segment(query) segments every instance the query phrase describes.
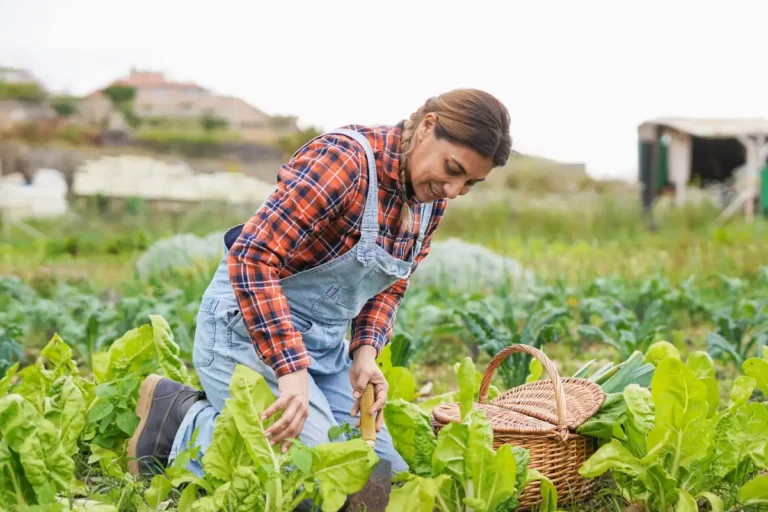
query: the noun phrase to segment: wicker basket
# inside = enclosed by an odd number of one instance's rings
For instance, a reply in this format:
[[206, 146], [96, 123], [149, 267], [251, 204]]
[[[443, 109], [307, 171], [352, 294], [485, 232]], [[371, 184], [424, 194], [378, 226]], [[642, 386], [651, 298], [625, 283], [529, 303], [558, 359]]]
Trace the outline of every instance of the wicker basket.
[[[554, 364], [539, 349], [526, 345], [512, 345], [495, 356], [486, 370], [481, 384], [478, 402], [474, 408], [484, 409], [494, 434], [494, 450], [505, 444], [523, 447], [530, 451], [529, 468], [535, 469], [552, 481], [558, 493], [558, 505], [564, 505], [582, 499], [592, 490], [593, 481], [584, 479], [577, 471], [596, 448], [593, 439], [576, 434], [572, 431], [597, 412], [604, 401], [605, 396], [600, 386], [588, 380], [576, 378], [561, 379]], [[539, 360], [548, 373], [550, 380], [528, 383], [507, 391], [486, 404], [487, 393], [496, 368], [510, 355], [519, 352], [528, 353]], [[441, 404], [433, 410], [432, 423], [436, 433], [450, 422], [460, 422], [461, 418], [458, 403]], [[531, 482], [519, 496], [520, 508], [524, 510], [541, 503], [539, 482]]]

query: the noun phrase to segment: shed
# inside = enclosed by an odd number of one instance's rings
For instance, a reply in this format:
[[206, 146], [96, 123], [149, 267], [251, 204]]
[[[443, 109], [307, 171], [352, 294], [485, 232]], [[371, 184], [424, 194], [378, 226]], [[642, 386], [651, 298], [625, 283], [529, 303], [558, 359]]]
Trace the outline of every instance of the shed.
[[768, 133], [768, 118], [713, 119], [672, 117], [655, 119], [643, 122], [638, 126], [639, 150], [639, 179], [643, 186], [642, 201], [645, 209], [649, 211], [655, 199], [666, 189], [674, 190], [677, 205], [684, 203], [686, 185], [694, 179], [704, 185], [724, 182], [743, 169], [745, 179], [743, 191], [724, 209], [723, 216], [728, 217], [743, 206], [747, 219], [753, 219], [758, 201], [762, 213], [768, 213]]

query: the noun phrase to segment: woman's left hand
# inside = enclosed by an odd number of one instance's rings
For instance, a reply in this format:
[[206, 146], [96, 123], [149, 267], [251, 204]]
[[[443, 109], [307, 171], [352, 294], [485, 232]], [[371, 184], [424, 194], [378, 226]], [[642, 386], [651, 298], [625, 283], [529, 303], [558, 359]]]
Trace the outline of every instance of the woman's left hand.
[[[355, 350], [349, 376], [353, 391], [355, 402], [350, 414], [354, 418], [360, 410], [360, 400], [365, 389], [369, 383], [373, 385], [375, 401], [369, 413], [376, 415], [376, 431], [380, 432], [383, 420], [383, 407], [386, 403], [388, 388], [388, 384], [382, 372], [376, 363], [376, 350], [373, 346], [364, 345]], [[360, 428], [360, 418], [357, 419], [356, 427]]]

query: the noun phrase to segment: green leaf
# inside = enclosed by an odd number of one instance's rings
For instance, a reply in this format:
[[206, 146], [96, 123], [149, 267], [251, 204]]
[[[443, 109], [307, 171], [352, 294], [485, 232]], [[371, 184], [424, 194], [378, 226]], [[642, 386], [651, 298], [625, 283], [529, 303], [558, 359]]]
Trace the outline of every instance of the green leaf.
[[724, 512], [724, 505], [722, 499], [714, 494], [710, 492], [700, 492], [696, 497], [696, 499], [705, 498], [709, 501], [711, 510], [711, 512]]
[[[442, 475], [435, 477], [424, 477], [413, 475], [408, 475], [408, 480], [405, 481], [402, 486], [393, 487], [389, 498], [389, 502], [386, 508], [386, 512], [432, 512], [435, 508], [435, 504], [440, 488], [446, 483], [450, 484], [450, 477], [447, 475]], [[446, 512], [453, 509], [441, 508]]]
[[150, 486], [145, 492], [144, 497], [151, 508], [157, 509], [162, 501], [166, 499], [172, 488], [171, 482], [165, 474], [158, 474], [152, 478]]
[[414, 378], [410, 371], [406, 368], [400, 367], [394, 367], [385, 372], [385, 377], [389, 385], [388, 399], [401, 399], [411, 402], [415, 396], [415, 383]]
[[666, 358], [658, 364], [652, 383], [652, 396], [655, 407], [655, 426], [647, 437], [648, 449], [647, 462], [659, 461], [668, 453], [671, 457], [671, 466], [669, 470], [672, 478], [676, 478], [680, 467], [687, 467], [692, 463], [705, 457], [711, 442], [711, 422], [707, 421], [708, 409], [708, 392], [706, 387], [686, 365], [674, 358]]
[[715, 474], [719, 477], [723, 477], [740, 466], [744, 461], [750, 459], [759, 467], [766, 467], [766, 462], [764, 456], [768, 440], [768, 410], [763, 404], [755, 403], [748, 403], [721, 419], [715, 430], [715, 442], [714, 459], [716, 463], [714, 467]]
[[437, 442], [431, 426], [431, 418], [416, 405], [402, 400], [393, 400], [386, 403], [384, 409], [384, 420], [391, 435], [394, 447], [408, 465], [410, 472], [422, 476], [432, 476], [432, 461]]
[[169, 325], [163, 317], [159, 315], [149, 315], [152, 326], [154, 345], [157, 355], [159, 364], [166, 376], [177, 382], [186, 384], [190, 383], [189, 376], [185, 365], [179, 356], [180, 349], [174, 340], [172, 332]]
[[340, 509], [348, 495], [355, 493], [364, 487], [379, 460], [374, 450], [363, 439], [359, 438], [339, 443], [325, 443], [316, 445], [314, 449], [319, 458], [315, 466], [313, 476], [319, 483], [322, 500], [322, 508], [332, 512]]
[[742, 368], [745, 374], [755, 379], [757, 388], [765, 395], [768, 396], [768, 359], [758, 358], [750, 358], [743, 362]]
[[[255, 466], [270, 468], [277, 473], [280, 469], [280, 465], [276, 451], [280, 445], [273, 447], [266, 436], [265, 431], [268, 426], [261, 418], [262, 413], [277, 399], [262, 376], [250, 367], [240, 364], [236, 364], [229, 386], [231, 397], [225, 402], [230, 405], [238, 431], [245, 441], [245, 447]], [[268, 421], [272, 422], [276, 414]]]
[[57, 429], [51, 422], [38, 415], [33, 405], [18, 395], [12, 394], [0, 399], [0, 431], [3, 435], [3, 443], [7, 442], [8, 449], [2, 458], [13, 458], [13, 451], [17, 455], [23, 469], [23, 475], [16, 474], [17, 480], [24, 477], [34, 491], [38, 504], [48, 504], [53, 503], [56, 493], [68, 488], [74, 477], [74, 462], [66, 453], [59, 440]]
[[113, 404], [110, 402], [102, 399], [95, 403], [93, 407], [88, 413], [88, 423], [96, 423], [100, 421], [108, 416], [113, 412], [114, 408]]
[[517, 464], [512, 446], [508, 444], [504, 444], [496, 451], [494, 465], [491, 475], [490, 484], [483, 487], [481, 497], [487, 504], [488, 510], [495, 510], [499, 505], [516, 496], [523, 489], [517, 488]]
[[708, 417], [714, 416], [719, 404], [719, 390], [716, 378], [714, 362], [710, 356], [705, 351], [695, 351], [690, 354], [686, 364], [696, 376], [704, 383], [707, 388]]
[[768, 475], [757, 475], [754, 479], [744, 484], [739, 490], [737, 494], [737, 498], [739, 502], [745, 505], [768, 505]]
[[433, 476], [437, 476], [441, 474], [447, 474], [454, 478], [461, 486], [465, 485], [467, 477], [465, 474], [465, 455], [468, 444], [468, 427], [466, 424], [450, 423], [441, 428], [438, 434], [437, 443], [432, 457]]
[[203, 466], [207, 474], [225, 482], [234, 479], [234, 470], [240, 466], [248, 466], [251, 462], [244, 441], [237, 428], [232, 404], [228, 401], [217, 419], [211, 443], [207, 449], [202, 459]]
[[109, 359], [104, 380], [114, 380], [129, 373], [142, 374], [143, 367], [149, 363], [153, 363], [154, 349], [154, 339], [153, 328], [148, 323], [125, 332], [118, 340], [113, 342], [108, 351]]
[[689, 493], [682, 489], [679, 489], [679, 499], [676, 507], [674, 512], [698, 512], [699, 509], [697, 503]]
[[529, 469], [527, 476], [527, 482], [538, 481], [540, 482], [540, 490], [542, 501], [536, 510], [540, 512], [555, 512], [557, 509], [557, 492], [553, 482], [544, 476], [537, 470]]
[[[480, 498], [487, 504], [484, 498], [488, 496], [488, 492], [494, 478], [494, 469], [495, 455], [493, 449], [493, 433], [484, 410], [478, 409], [468, 414], [466, 422], [468, 427], [467, 432], [467, 448], [464, 455], [465, 469], [465, 474], [467, 481], [467, 488], [472, 490], [470, 498]], [[510, 473], [511, 478], [515, 475]]]
[[459, 402], [461, 418], [463, 419], [473, 408], [475, 392], [475, 376], [476, 372], [474, 363], [471, 358], [465, 357], [461, 362], [457, 370], [457, 377], [459, 389]]
[[626, 414], [626, 405], [622, 393], [614, 393], [607, 396], [603, 404], [596, 414], [594, 415], [576, 429], [577, 433], [582, 435], [609, 440], [613, 438], [613, 428], [615, 424], [623, 424]]
[[81, 391], [75, 384], [72, 377], [65, 376], [58, 379], [53, 385], [51, 390], [52, 394], [45, 411], [44, 417], [52, 423], [56, 428], [64, 450], [67, 455], [72, 456], [78, 451], [77, 442], [86, 425], [86, 404]]
[[232, 512], [247, 512], [265, 509], [265, 492], [257, 475], [254, 467], [239, 467], [234, 469], [233, 477], [232, 481], [228, 482], [216, 489], [214, 499], [217, 510]]
[[540, 361], [536, 358], [532, 358], [530, 362], [528, 371], [528, 375], [525, 382], [528, 383], [537, 381], [541, 376], [543, 372], [543, 367]]
[[655, 420], [654, 404], [653, 403], [651, 393], [648, 389], [635, 385], [630, 385], [625, 388], [623, 395], [625, 403], [627, 407], [627, 417], [625, 424], [627, 443], [627, 447], [636, 457], [641, 458], [646, 455], [647, 451], [646, 441], [648, 434], [653, 428]]
[[0, 381], [0, 398], [8, 394], [13, 384], [13, 380], [18, 370], [20, 362], [16, 362], [6, 370], [4, 377]]
[[734, 380], [730, 396], [730, 402], [729, 407], [733, 408], [741, 406], [748, 402], [752, 395], [757, 383], [756, 379], [752, 377], [740, 375]]
[[667, 341], [662, 340], [656, 342], [651, 345], [646, 352], [645, 358], [645, 362], [658, 366], [660, 362], [667, 358], [680, 359], [680, 354], [677, 348]]
[[587, 459], [579, 470], [579, 474], [586, 478], [593, 478], [601, 475], [610, 470], [623, 473], [631, 477], [636, 477], [645, 472], [645, 466], [628, 450], [617, 440], [615, 439], [602, 446]]
[[140, 420], [138, 416], [132, 411], [125, 411], [117, 415], [116, 419], [116, 423], [117, 427], [127, 435], [132, 436], [139, 424]]

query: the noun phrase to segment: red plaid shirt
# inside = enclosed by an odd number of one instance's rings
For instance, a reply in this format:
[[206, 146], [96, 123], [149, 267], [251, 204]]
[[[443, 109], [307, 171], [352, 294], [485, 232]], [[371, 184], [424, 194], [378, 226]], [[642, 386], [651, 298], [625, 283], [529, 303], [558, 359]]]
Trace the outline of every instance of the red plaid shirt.
[[[327, 262], [350, 250], [358, 241], [368, 182], [367, 160], [363, 148], [354, 141], [340, 135], [326, 135], [315, 140], [300, 151], [279, 170], [277, 188], [260, 210], [246, 223], [240, 236], [229, 251], [229, 274], [247, 328], [258, 355], [281, 376], [309, 366], [310, 360], [300, 335], [293, 327], [288, 303], [279, 284], [280, 279]], [[366, 136], [373, 148], [378, 175], [379, 222], [382, 227], [376, 242], [397, 259], [408, 259], [414, 242], [412, 233], [400, 227], [402, 201], [397, 188], [401, 125], [368, 127], [357, 125], [347, 125]], [[352, 323], [351, 352], [363, 344], [375, 347], [378, 353], [389, 340], [395, 315], [409, 284], [405, 278], [369, 300]], [[435, 203], [421, 252], [415, 259], [416, 264], [428, 254], [433, 234], [443, 217], [446, 203], [442, 200]], [[413, 229], [417, 230], [421, 219], [417, 202], [411, 197], [408, 202], [414, 215]]]

